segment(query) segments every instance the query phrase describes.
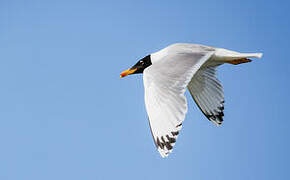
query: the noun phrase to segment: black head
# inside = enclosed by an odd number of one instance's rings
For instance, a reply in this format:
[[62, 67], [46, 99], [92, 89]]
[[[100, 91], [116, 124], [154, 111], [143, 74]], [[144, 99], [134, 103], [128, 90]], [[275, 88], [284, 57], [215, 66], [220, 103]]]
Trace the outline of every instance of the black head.
[[120, 77], [124, 77], [128, 75], [133, 74], [143, 73], [144, 69], [145, 69], [151, 65], [152, 64], [150, 55], [147, 56], [138, 61], [134, 66], [127, 70], [122, 72], [120, 76]]

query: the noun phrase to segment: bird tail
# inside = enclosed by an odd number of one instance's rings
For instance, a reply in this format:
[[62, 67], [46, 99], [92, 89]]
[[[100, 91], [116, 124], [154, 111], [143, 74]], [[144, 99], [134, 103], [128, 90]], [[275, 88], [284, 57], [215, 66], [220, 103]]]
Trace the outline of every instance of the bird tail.
[[261, 53], [241, 53], [233, 51], [220, 48], [218, 50], [217, 48], [215, 55], [215, 59], [218, 61], [222, 61], [223, 63], [227, 63], [231, 64], [236, 65], [244, 63], [251, 62], [252, 60], [247, 58], [261, 58], [263, 54]]

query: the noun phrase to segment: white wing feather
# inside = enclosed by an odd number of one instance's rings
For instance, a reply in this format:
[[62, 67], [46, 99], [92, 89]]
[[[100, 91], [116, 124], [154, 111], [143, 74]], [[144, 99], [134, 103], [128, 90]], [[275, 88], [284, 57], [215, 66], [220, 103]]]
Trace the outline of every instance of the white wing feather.
[[187, 110], [187, 102], [184, 93], [188, 84], [193, 76], [206, 61], [213, 55], [214, 51], [205, 50], [201, 48], [196, 51], [187, 49], [187, 51], [182, 50], [182, 54], [175, 51], [174, 53], [168, 53], [159, 60], [144, 70], [143, 79], [144, 79], [145, 97], [145, 103], [148, 115], [151, 130], [155, 144], [162, 157], [166, 157], [172, 150], [179, 132], [182, 126], [182, 121], [184, 120]]
[[214, 124], [219, 125], [222, 123], [224, 114], [223, 112], [224, 108], [224, 97], [223, 88], [219, 81], [216, 77], [216, 67], [209, 67], [207, 68], [203, 68], [198, 71], [197, 72], [192, 79], [188, 85], [188, 91], [189, 89], [191, 95], [200, 109], [208, 119], [214, 123]]

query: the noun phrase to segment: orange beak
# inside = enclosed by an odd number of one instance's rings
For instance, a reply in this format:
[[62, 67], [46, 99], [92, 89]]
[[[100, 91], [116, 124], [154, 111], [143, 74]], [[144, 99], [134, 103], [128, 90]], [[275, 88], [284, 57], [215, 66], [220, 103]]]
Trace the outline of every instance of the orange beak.
[[137, 69], [138, 68], [133, 68], [135, 69], [129, 69], [125, 71], [123, 71], [120, 75], [121, 78], [134, 73]]

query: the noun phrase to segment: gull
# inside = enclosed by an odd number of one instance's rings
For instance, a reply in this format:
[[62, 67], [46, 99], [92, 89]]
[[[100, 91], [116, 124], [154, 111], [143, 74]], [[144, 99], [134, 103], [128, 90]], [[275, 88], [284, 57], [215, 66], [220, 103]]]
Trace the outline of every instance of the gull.
[[172, 151], [186, 114], [188, 109], [187, 104], [187, 100], [184, 94], [187, 88], [193, 99], [206, 118], [219, 127], [223, 123], [224, 97], [223, 88], [220, 82], [216, 77], [216, 67], [225, 63], [236, 65], [253, 61], [248, 58], [261, 58], [263, 53], [241, 53], [225, 49], [196, 44], [182, 43], [175, 43], [157, 52], [151, 54], [141, 59], [131, 68], [121, 73], [120, 77], [124, 77], [128, 75], [143, 73], [143, 78], [145, 97], [145, 106], [147, 111], [151, 132], [156, 146], [160, 154], [164, 158]]

